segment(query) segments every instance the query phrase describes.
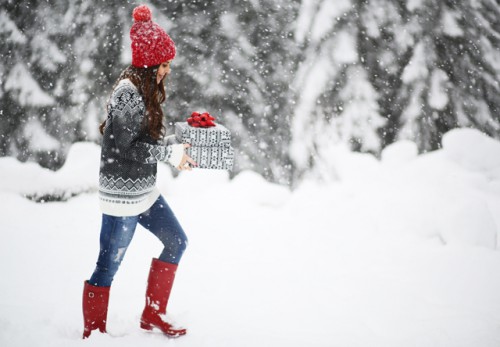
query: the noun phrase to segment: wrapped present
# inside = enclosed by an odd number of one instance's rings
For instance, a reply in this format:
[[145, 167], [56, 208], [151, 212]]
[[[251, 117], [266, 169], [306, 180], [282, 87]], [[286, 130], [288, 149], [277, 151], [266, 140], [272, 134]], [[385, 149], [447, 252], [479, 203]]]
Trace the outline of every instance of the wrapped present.
[[198, 164], [198, 168], [211, 169], [232, 170], [234, 158], [234, 151], [231, 145], [231, 134], [229, 130], [222, 125], [214, 123], [215, 118], [206, 113], [193, 112], [190, 118], [185, 122], [179, 122], [175, 123], [175, 140], [180, 143], [184, 143], [191, 144], [191, 147], [187, 149], [187, 153]]
[[212, 127], [205, 128], [199, 127], [192, 127], [186, 122], [177, 122], [175, 125], [175, 134], [178, 141], [182, 143], [187, 143], [196, 146], [222, 146], [229, 147], [231, 143], [231, 134], [229, 130], [222, 125], [218, 124]]
[[234, 157], [234, 149], [230, 146], [192, 146], [187, 149], [187, 154], [198, 164], [198, 168], [205, 169], [227, 170], [231, 171], [233, 167]]

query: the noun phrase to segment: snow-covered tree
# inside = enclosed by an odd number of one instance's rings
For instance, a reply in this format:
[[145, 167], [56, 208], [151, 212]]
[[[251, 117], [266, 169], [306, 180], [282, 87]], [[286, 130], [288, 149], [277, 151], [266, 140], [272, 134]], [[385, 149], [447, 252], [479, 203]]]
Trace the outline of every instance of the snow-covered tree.
[[[480, 0], [461, 2], [450, 0], [367, 0], [353, 1], [303, 0], [296, 24], [296, 39], [305, 51], [294, 85], [298, 93], [292, 132], [291, 154], [299, 172], [309, 170], [319, 161], [329, 160], [328, 155], [319, 155], [318, 146], [326, 144], [317, 131], [330, 131], [330, 143], [347, 142], [353, 149], [375, 152], [398, 139], [410, 139], [416, 142], [421, 151], [439, 148], [442, 134], [455, 127], [475, 127], [496, 138], [500, 138], [500, 88], [499, 84], [500, 62], [500, 5], [492, 0]], [[352, 70], [366, 82], [365, 96], [361, 99], [348, 92], [360, 77], [353, 78]], [[363, 99], [368, 112], [352, 108], [346, 113], [345, 105], [351, 99], [353, 106]], [[368, 116], [366, 123], [358, 121], [363, 115]]]
[[289, 140], [289, 126], [287, 120], [293, 109], [289, 86], [293, 74], [297, 51], [296, 46], [291, 38], [293, 20], [296, 15], [295, 1], [263, 1], [240, 1], [216, 2], [193, 1], [153, 2], [164, 15], [172, 19], [172, 26], [169, 31], [178, 46], [179, 55], [174, 62], [167, 103], [167, 114], [172, 121], [183, 120], [194, 110], [211, 112], [219, 121], [232, 129], [237, 152], [236, 171], [243, 169], [252, 169], [275, 181], [286, 181], [290, 175], [287, 147]]
[[[378, 131], [385, 123], [380, 114], [378, 104], [379, 94], [371, 84], [371, 80], [366, 70], [364, 57], [359, 48], [363, 30], [361, 14], [365, 5], [349, 0], [332, 1], [326, 0], [304, 0], [297, 21], [295, 37], [304, 50], [304, 59], [300, 65], [294, 84], [298, 94], [292, 129], [291, 155], [299, 172], [305, 171], [319, 163], [323, 166], [334, 159], [325, 148], [318, 147], [332, 146], [338, 143], [347, 143], [352, 149], [376, 152], [380, 149], [382, 144]], [[329, 142], [324, 141], [325, 136], [329, 138]]]
[[353, 148], [357, 150], [377, 152], [380, 148], [381, 141], [377, 130], [381, 128], [385, 123], [385, 119], [379, 115], [379, 107], [377, 101], [380, 98], [369, 80], [365, 69], [359, 65], [354, 65], [347, 68], [346, 75], [346, 81], [344, 86], [339, 93], [339, 99], [341, 103], [339, 116], [334, 118], [332, 122], [337, 125], [339, 137], [345, 143], [350, 143]]
[[500, 126], [498, 112], [500, 106], [498, 77], [500, 72], [499, 64], [500, 56], [499, 48], [500, 28], [498, 20], [500, 5], [494, 1], [487, 0], [467, 1], [410, 0], [405, 2], [381, 0], [366, 1], [362, 22], [366, 38], [359, 41], [373, 85], [382, 96], [379, 100], [380, 112], [388, 120], [382, 132], [383, 146], [399, 139], [409, 139], [417, 143], [421, 152], [441, 147], [441, 135], [454, 127], [472, 127], [477, 128], [496, 138], [500, 138]]
[[405, 66], [400, 77], [402, 82], [401, 97], [405, 102], [399, 123], [401, 130], [397, 138], [411, 139], [417, 142], [421, 151], [439, 148], [442, 134], [455, 127], [474, 127], [496, 138], [500, 138], [500, 63], [500, 21], [500, 4], [491, 0], [482, 0], [459, 2], [450, 0], [444, 1], [407, 1], [403, 14], [412, 29], [409, 39], [412, 44], [408, 49], [408, 53], [411, 57]]
[[36, 119], [32, 121], [35, 111], [42, 110], [46, 111], [55, 104], [55, 100], [47, 91], [44, 85], [40, 84], [32, 73], [32, 66], [31, 61], [25, 58], [26, 47], [30, 42], [30, 38], [18, 23], [28, 22], [30, 9], [26, 7], [19, 7], [9, 2], [0, 8], [0, 40], [2, 44], [0, 51], [2, 62], [0, 66], [0, 127], [2, 131], [0, 142], [0, 154], [4, 155], [11, 154], [20, 155], [23, 148], [29, 147], [28, 135], [45, 140], [38, 144], [43, 151], [51, 151], [57, 148], [57, 143], [45, 130]]
[[[295, 1], [235, 1], [220, 3], [200, 1], [154, 1], [149, 4], [153, 9], [155, 21], [167, 29], [177, 44], [179, 53], [172, 66], [172, 75], [169, 79], [165, 112], [170, 122], [184, 120], [193, 110], [206, 110], [218, 117], [218, 121], [229, 126], [234, 132], [234, 144], [238, 152], [236, 170], [253, 169], [263, 174], [270, 180], [286, 180], [291, 174], [286, 147], [289, 141], [289, 127], [286, 120], [293, 110], [289, 87], [297, 52], [290, 36], [296, 12]], [[134, 4], [119, 5], [115, 2], [94, 2], [79, 0], [42, 2], [34, 0], [22, 2], [2, 0], [0, 34], [7, 44], [0, 47], [0, 55], [4, 58], [0, 64], [2, 113], [6, 115], [2, 121], [3, 135], [2, 154], [38, 160], [37, 153], [47, 153], [48, 148], [24, 136], [24, 127], [29, 123], [30, 134], [35, 123], [50, 141], [51, 149], [44, 163], [54, 168], [63, 158], [66, 145], [78, 140], [98, 140], [97, 125], [105, 117], [104, 107], [112, 85], [119, 73], [130, 61], [130, 44], [128, 33], [132, 20], [130, 14]]]
[[[399, 139], [412, 139], [422, 151], [438, 148], [443, 133], [454, 127], [473, 127], [500, 139], [500, 6], [496, 0], [475, 0], [460, 2], [453, 0], [253, 0], [215, 2], [207, 1], [151, 0], [155, 22], [165, 27], [176, 43], [178, 50], [167, 85], [166, 115], [169, 122], [182, 121], [193, 111], [209, 111], [232, 130], [236, 156], [236, 170], [253, 169], [273, 181], [289, 183], [292, 174], [322, 168], [322, 175], [335, 165], [330, 149], [341, 142], [355, 150], [377, 153], [385, 146]], [[80, 140], [100, 140], [96, 125], [105, 118], [105, 105], [113, 83], [122, 69], [130, 62], [129, 29], [132, 23], [131, 12], [136, 3], [75, 0], [0, 0], [0, 155], [13, 155], [23, 160], [31, 159], [53, 168], [62, 164], [68, 144]]]
[[1, 123], [0, 155], [14, 155], [23, 160], [32, 159], [53, 168], [62, 164], [67, 146], [75, 141], [85, 139], [97, 139], [96, 124], [103, 118], [106, 94], [118, 72], [114, 66], [121, 51], [123, 8], [113, 3], [94, 3], [80, 0], [22, 1], [3, 0], [0, 9], [0, 38], [3, 43], [0, 49], [0, 109], [2, 114]]

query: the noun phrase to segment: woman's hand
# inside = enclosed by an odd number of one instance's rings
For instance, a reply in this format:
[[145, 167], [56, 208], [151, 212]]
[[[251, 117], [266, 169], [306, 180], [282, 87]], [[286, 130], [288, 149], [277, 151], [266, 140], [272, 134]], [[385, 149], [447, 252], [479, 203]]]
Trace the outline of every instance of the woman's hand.
[[[184, 153], [180, 163], [177, 167], [178, 170], [183, 171], [181, 170], [186, 170], [191, 171], [193, 166], [194, 167], [198, 166], [198, 164], [190, 157], [185, 153]], [[191, 147], [191, 145], [189, 144], [184, 144], [184, 149]]]

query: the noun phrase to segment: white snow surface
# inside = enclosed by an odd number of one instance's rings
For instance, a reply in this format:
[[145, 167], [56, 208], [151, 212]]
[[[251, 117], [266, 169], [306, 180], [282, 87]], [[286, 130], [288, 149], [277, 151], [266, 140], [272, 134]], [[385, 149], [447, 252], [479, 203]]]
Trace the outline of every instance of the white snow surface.
[[[173, 177], [166, 165], [159, 165], [158, 186], [177, 215], [189, 237], [189, 246], [181, 262], [169, 305], [169, 315], [188, 329], [188, 335], [171, 341], [157, 332], [147, 333], [140, 330], [138, 321], [145, 301], [144, 292], [151, 258], [160, 254], [161, 245], [153, 236], [139, 226], [113, 284], [108, 315], [108, 334], [93, 333], [89, 340], [81, 340], [83, 326], [81, 304], [83, 281], [91, 275], [98, 254], [100, 219], [96, 191], [99, 147], [88, 143], [75, 144], [63, 169], [53, 173], [30, 163], [20, 163], [11, 158], [0, 158], [1, 181], [0, 266], [2, 281], [0, 292], [0, 346], [229, 346], [286, 346], [399, 347], [403, 346], [492, 347], [500, 345], [500, 259], [498, 239], [500, 220], [500, 144], [475, 130], [461, 129], [445, 134], [442, 150], [418, 156], [414, 145], [407, 141], [393, 144], [385, 150], [380, 161], [369, 155], [336, 150], [336, 179], [327, 184], [307, 180], [294, 190], [269, 183], [253, 172], [242, 172], [230, 181], [226, 172], [195, 170]], [[64, 202], [34, 203], [22, 195], [40, 195], [62, 190], [80, 194]]]

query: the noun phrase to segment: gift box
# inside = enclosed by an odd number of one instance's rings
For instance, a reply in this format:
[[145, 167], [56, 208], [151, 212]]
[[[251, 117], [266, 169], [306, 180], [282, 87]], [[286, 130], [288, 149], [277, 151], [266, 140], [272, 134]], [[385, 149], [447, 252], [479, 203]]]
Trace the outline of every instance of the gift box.
[[234, 151], [231, 145], [231, 134], [229, 130], [222, 125], [213, 122], [214, 118], [207, 113], [202, 114], [206, 115], [210, 125], [204, 126], [194, 123], [202, 117], [193, 120], [194, 116], [202, 116], [198, 113], [194, 113], [187, 122], [179, 122], [175, 123], [175, 141], [179, 143], [186, 143], [192, 145], [187, 150], [187, 154], [198, 164], [197, 168], [205, 169], [232, 170], [234, 159]]
[[198, 164], [197, 168], [206, 169], [227, 170], [231, 171], [233, 167], [234, 155], [234, 149], [230, 146], [194, 146], [187, 148], [187, 154]]
[[193, 146], [210, 147], [218, 146], [219, 147], [230, 147], [231, 143], [231, 132], [225, 127], [223, 125], [217, 124], [211, 127], [192, 127], [186, 122], [177, 122], [175, 125], [175, 131], [176, 139], [180, 142], [190, 144]]

